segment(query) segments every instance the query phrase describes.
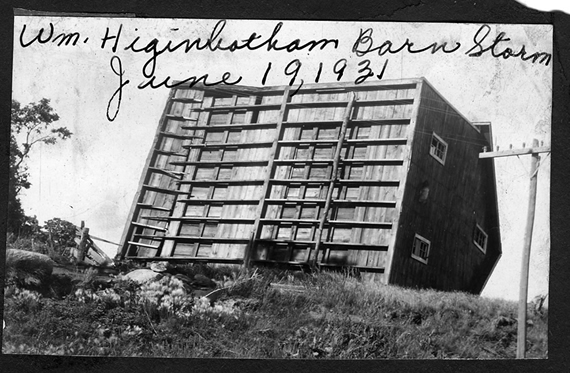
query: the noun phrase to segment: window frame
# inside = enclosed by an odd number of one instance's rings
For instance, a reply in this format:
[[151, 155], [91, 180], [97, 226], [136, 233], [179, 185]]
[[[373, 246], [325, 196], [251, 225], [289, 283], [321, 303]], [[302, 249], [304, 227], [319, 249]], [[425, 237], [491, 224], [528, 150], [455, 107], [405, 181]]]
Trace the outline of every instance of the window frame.
[[[411, 257], [416, 260], [417, 260], [422, 263], [427, 265], [431, 249], [431, 241], [420, 235], [416, 233], [413, 241]], [[417, 255], [421, 253], [416, 254], [416, 246], [415, 246], [417, 241], [419, 241], [427, 244], [427, 251], [426, 256], [427, 257], [423, 258], [419, 255]]]
[[[430, 152], [429, 150], [430, 155], [440, 163], [443, 165], [445, 165], [446, 160], [449, 146], [447, 142], [445, 141], [438, 135], [434, 132], [432, 132], [432, 137], [430, 143]], [[433, 143], [434, 139], [445, 146], [445, 150], [443, 153], [443, 158], [441, 158], [436, 154], [435, 149], [438, 149], [437, 148], [433, 146]]]
[[[488, 242], [488, 235], [479, 224], [476, 223], [474, 233], [473, 231], [473, 236], [472, 240], [475, 245], [479, 250], [485, 254], [486, 254], [486, 250]], [[478, 232], [482, 233], [484, 237], [484, 244], [482, 248], [478, 241], [477, 243], [476, 237]]]

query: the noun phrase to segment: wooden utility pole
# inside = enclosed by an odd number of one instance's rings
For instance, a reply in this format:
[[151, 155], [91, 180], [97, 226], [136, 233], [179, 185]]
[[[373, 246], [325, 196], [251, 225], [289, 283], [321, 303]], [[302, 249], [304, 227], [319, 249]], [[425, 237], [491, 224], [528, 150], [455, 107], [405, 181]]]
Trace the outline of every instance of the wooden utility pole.
[[479, 158], [492, 158], [518, 155], [531, 154], [532, 158], [531, 162], [529, 200], [522, 258], [521, 267], [521, 276], [520, 281], [519, 296], [517, 342], [517, 359], [521, 359], [525, 358], [526, 350], [526, 333], [527, 311], [528, 284], [529, 274], [530, 255], [535, 212], [536, 197], [537, 191], [537, 179], [538, 167], [540, 158], [539, 153], [550, 152], [550, 147], [539, 147], [538, 140], [534, 139], [532, 148], [492, 152], [480, 153]]
[[[537, 169], [540, 157], [537, 152], [532, 155], [530, 174], [531, 173], [529, 193], [529, 200], [526, 227], [523, 250], [523, 255], [521, 265], [521, 275], [519, 297], [518, 322], [517, 341], [517, 359], [525, 358], [526, 348], [526, 332], [527, 310], [528, 284], [531, 244], [535, 213], [535, 207], [537, 188]], [[533, 146], [538, 146], [538, 141], [534, 139]]]

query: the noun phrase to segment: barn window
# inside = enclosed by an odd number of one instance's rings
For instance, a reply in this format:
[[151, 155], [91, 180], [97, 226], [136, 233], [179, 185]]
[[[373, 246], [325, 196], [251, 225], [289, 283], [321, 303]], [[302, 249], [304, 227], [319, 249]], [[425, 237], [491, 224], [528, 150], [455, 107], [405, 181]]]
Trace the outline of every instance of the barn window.
[[473, 241], [478, 248], [484, 253], [486, 253], [486, 248], [488, 236], [478, 224], [476, 224], [475, 230], [474, 232]]
[[439, 162], [443, 165], [445, 163], [448, 145], [442, 138], [437, 135], [438, 134], [433, 133], [431, 143], [430, 150], [430, 154]]
[[430, 241], [421, 236], [416, 233], [414, 240], [411, 257], [427, 265], [429, 255], [430, 247]]

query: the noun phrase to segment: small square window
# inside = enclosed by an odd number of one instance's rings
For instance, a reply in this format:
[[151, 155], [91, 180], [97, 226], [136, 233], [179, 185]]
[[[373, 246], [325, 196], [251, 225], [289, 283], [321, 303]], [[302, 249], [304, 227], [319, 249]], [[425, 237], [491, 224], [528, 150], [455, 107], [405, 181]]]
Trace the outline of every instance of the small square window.
[[416, 233], [414, 240], [411, 257], [427, 265], [430, 249], [430, 241], [421, 236]]
[[430, 148], [430, 154], [439, 162], [443, 165], [445, 164], [446, 157], [448, 145], [442, 138], [437, 135], [438, 134], [433, 133]]
[[476, 225], [473, 237], [473, 241], [476, 246], [484, 253], [486, 253], [486, 248], [488, 236], [478, 224], [476, 224]]

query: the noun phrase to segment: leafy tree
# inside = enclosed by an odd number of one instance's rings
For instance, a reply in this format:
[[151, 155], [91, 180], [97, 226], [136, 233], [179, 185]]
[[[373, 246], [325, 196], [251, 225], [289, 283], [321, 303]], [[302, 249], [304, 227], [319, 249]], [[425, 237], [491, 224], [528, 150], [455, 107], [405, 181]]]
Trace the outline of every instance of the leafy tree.
[[[34, 146], [39, 143], [50, 145], [54, 144], [59, 140], [68, 139], [73, 134], [65, 127], [54, 127], [54, 123], [59, 120], [59, 116], [50, 105], [50, 99], [43, 98], [37, 103], [31, 103], [22, 107], [18, 101], [12, 99], [11, 116], [11, 126], [9, 172], [8, 233], [20, 234], [27, 219], [21, 206], [19, 195], [22, 189], [27, 189], [31, 186], [28, 169], [25, 162]], [[20, 147], [18, 140], [24, 140]]]
[[45, 222], [44, 228], [53, 244], [61, 250], [67, 247], [75, 247], [76, 228], [74, 224], [68, 221], [57, 218], [53, 218]]

